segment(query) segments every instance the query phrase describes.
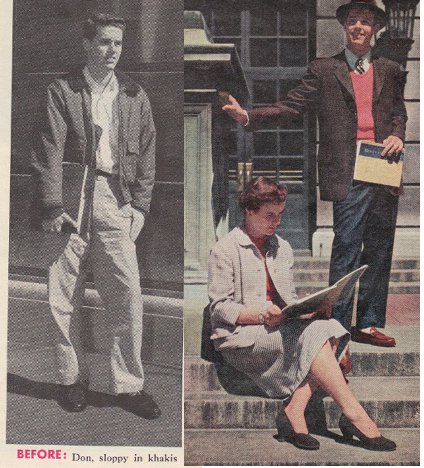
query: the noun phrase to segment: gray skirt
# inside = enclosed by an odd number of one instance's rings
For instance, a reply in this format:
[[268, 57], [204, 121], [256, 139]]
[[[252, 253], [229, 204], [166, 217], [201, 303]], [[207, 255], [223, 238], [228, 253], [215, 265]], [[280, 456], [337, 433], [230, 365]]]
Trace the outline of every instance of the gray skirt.
[[328, 320], [291, 320], [285, 322], [278, 328], [259, 326], [254, 345], [246, 347], [222, 351], [225, 362], [247, 375], [271, 398], [289, 398], [308, 375], [312, 362], [327, 340], [331, 338], [341, 339], [336, 358], [342, 356], [349, 339], [349, 333], [339, 322], [334, 319]]

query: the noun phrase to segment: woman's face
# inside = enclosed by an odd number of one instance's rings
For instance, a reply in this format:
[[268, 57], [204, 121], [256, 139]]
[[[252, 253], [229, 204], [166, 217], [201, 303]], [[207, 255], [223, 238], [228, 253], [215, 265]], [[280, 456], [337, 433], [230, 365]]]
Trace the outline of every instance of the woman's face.
[[263, 205], [256, 211], [246, 209], [246, 214], [245, 223], [248, 234], [255, 238], [261, 238], [270, 236], [274, 234], [281, 221], [281, 217], [285, 207], [285, 202], [280, 203], [267, 203]]

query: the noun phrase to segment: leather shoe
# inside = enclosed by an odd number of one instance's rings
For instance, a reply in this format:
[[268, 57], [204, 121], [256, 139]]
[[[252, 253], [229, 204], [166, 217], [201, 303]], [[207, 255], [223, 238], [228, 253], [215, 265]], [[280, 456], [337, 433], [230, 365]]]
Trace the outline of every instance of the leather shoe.
[[364, 332], [354, 327], [351, 330], [351, 337], [352, 341], [376, 346], [385, 347], [395, 347], [396, 343], [395, 339], [384, 334], [377, 330], [376, 327], [371, 327], [369, 332]]
[[117, 397], [118, 402], [118, 406], [138, 416], [148, 419], [156, 419], [161, 415], [161, 411], [157, 404], [154, 400], [151, 395], [142, 390], [141, 390], [134, 394], [126, 393], [119, 394]]
[[80, 382], [70, 385], [60, 385], [59, 390], [57, 401], [60, 406], [67, 412], [80, 412], [84, 410], [87, 406], [87, 390], [85, 386]]
[[285, 441], [292, 444], [298, 448], [306, 450], [317, 450], [320, 448], [320, 444], [318, 440], [313, 437], [309, 434], [300, 433], [296, 433], [293, 428], [286, 414], [284, 408], [282, 412], [276, 417], [276, 422], [278, 433], [274, 438], [280, 442], [284, 442]]

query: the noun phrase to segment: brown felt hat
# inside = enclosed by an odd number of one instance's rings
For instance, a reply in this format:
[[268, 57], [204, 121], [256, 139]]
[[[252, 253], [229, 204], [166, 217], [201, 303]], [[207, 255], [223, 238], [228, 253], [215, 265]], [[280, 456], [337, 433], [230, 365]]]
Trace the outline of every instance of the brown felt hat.
[[340, 6], [336, 11], [336, 17], [341, 24], [344, 25], [346, 19], [351, 9], [359, 8], [366, 9], [374, 13], [375, 24], [379, 24], [381, 28], [385, 26], [387, 22], [387, 16], [384, 10], [383, 10], [377, 6], [375, 1], [373, 0], [368, 1], [364, 0], [360, 1], [356, 0], [352, 0], [348, 3]]

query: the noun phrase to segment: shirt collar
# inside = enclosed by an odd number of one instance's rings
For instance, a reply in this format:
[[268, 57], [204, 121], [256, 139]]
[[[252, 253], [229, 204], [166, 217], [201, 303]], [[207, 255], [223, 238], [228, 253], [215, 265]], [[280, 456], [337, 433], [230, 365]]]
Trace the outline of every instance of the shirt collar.
[[359, 58], [363, 58], [363, 67], [365, 71], [367, 71], [370, 65], [371, 59], [371, 50], [370, 50], [365, 54], [361, 57], [355, 55], [351, 50], [346, 47], [345, 50], [345, 56], [349, 66], [352, 70], [355, 70], [355, 66], [356, 62]]
[[87, 67], [84, 67], [83, 72], [84, 77], [88, 84], [90, 89], [93, 93], [114, 92], [118, 85], [117, 79], [113, 71], [104, 78], [101, 83], [96, 82], [92, 77]]
[[[247, 233], [243, 224], [242, 226], [235, 228], [236, 239], [240, 245], [245, 246], [253, 246], [255, 245]], [[268, 248], [273, 252], [278, 248], [279, 244], [277, 236], [275, 234], [269, 237], [268, 237], [265, 243], [266, 248]]]

